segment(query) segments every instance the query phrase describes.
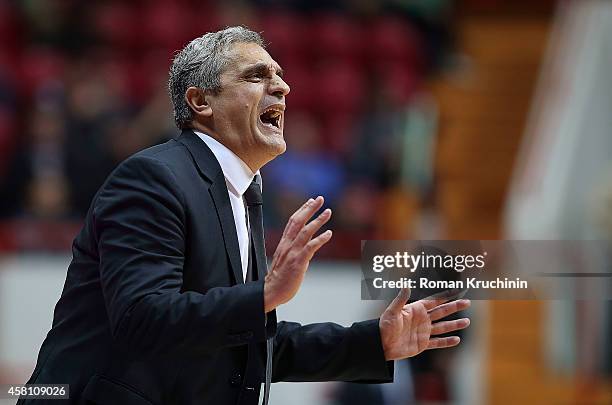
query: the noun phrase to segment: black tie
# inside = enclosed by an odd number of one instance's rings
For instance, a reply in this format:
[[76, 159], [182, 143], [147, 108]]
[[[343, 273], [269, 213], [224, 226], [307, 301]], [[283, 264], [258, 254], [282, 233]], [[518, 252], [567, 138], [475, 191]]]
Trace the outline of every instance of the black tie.
[[[263, 201], [260, 183], [260, 176], [256, 175], [253, 181], [245, 192], [243, 196], [246, 202], [250, 229], [250, 241], [249, 258], [245, 283], [257, 279], [255, 274], [265, 274], [267, 271], [267, 264], [265, 252], [265, 246], [263, 222], [263, 212], [262, 207]], [[269, 400], [269, 393], [271, 384], [273, 349], [273, 339], [268, 337], [267, 342], [266, 370], [263, 405], [267, 405]]]
[[250, 230], [249, 235], [250, 246], [249, 247], [249, 258], [245, 283], [246, 282], [257, 280], [257, 273], [266, 273], [265, 245], [263, 223], [262, 197], [261, 188], [259, 184], [260, 180], [259, 175], [256, 175], [253, 181], [243, 195], [247, 206], [249, 225]]

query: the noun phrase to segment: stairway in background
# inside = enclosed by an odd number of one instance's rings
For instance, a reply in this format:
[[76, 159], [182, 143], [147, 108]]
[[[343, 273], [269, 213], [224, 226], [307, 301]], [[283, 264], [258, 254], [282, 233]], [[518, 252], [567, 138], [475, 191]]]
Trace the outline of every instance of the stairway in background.
[[436, 165], [437, 187], [437, 204], [444, 216], [447, 224], [447, 236], [452, 239], [495, 239], [500, 237], [501, 215], [507, 188], [529, 108], [549, 27], [549, 19], [535, 18], [465, 17], [459, 24], [458, 48], [466, 57], [452, 75], [443, 77], [431, 85], [439, 107], [440, 117]]
[[[466, 16], [458, 21], [458, 51], [466, 57], [452, 73], [431, 83], [431, 89], [438, 103], [440, 116], [436, 164], [436, 205], [446, 225], [446, 239], [502, 239], [502, 213], [517, 151], [521, 140], [552, 21], [546, 14], [528, 17], [490, 15]], [[547, 316], [543, 303], [536, 301], [491, 301], [489, 306], [488, 343], [483, 385], [489, 389], [484, 396], [486, 404], [612, 404], [612, 384], [600, 379], [556, 374], [546, 366], [544, 357], [546, 342], [544, 333]]]
[[[451, 239], [498, 239], [502, 237], [502, 212], [517, 150], [521, 140], [550, 26], [550, 17], [513, 17], [479, 16], [459, 20], [457, 49], [465, 56], [453, 73], [432, 83], [431, 87], [439, 106], [440, 117], [436, 164], [436, 203], [446, 226], [446, 238]], [[491, 301], [490, 306], [489, 343], [484, 377], [489, 391], [483, 396], [489, 404], [562, 403], [572, 397], [571, 393], [546, 389], [543, 356], [542, 305], [537, 302], [509, 302]]]

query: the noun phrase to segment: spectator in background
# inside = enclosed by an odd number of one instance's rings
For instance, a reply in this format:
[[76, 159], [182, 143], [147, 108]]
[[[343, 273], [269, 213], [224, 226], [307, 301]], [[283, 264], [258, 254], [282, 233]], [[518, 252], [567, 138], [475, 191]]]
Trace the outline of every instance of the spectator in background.
[[82, 61], [68, 82], [67, 95], [67, 108], [68, 114], [66, 148], [66, 159], [67, 173], [71, 190], [71, 201], [74, 212], [80, 217], [84, 217], [95, 193], [116, 165], [130, 155], [143, 148], [168, 140], [173, 132], [169, 101], [166, 94], [165, 77], [159, 79], [158, 84], [145, 104], [133, 107], [127, 105], [119, 93], [120, 89], [110, 85], [112, 81], [111, 73], [100, 68], [93, 63]]
[[7, 68], [3, 66], [3, 62], [0, 58], [0, 218], [5, 215], [5, 204], [11, 203], [6, 199], [11, 197], [3, 195], [2, 186], [5, 182], [4, 177], [11, 159], [14, 145], [14, 135], [16, 128], [16, 114], [17, 104], [15, 91], [12, 80]]
[[290, 147], [285, 153], [272, 162], [265, 168], [266, 182], [270, 184], [268, 193], [273, 194], [270, 200], [274, 202], [273, 210], [267, 218], [273, 219], [275, 225], [282, 225], [281, 220], [290, 216], [292, 207], [298, 206], [304, 200], [313, 195], [319, 194], [325, 197], [327, 203], [332, 209], [337, 206], [338, 199], [342, 193], [345, 179], [345, 174], [338, 158], [328, 152], [321, 146], [319, 129], [310, 116], [298, 113], [287, 120], [286, 139]]
[[378, 189], [383, 189], [397, 182], [401, 155], [399, 146], [400, 134], [400, 110], [405, 107], [393, 102], [391, 90], [383, 84], [375, 80], [370, 84], [366, 97], [368, 103], [364, 106], [366, 110], [361, 114], [354, 131], [354, 137], [347, 164], [350, 170], [352, 182], [365, 183]]
[[33, 111], [29, 123], [28, 134], [17, 150], [0, 184], [0, 193], [2, 204], [0, 211], [2, 216], [11, 216], [16, 215], [40, 218], [64, 218], [68, 213], [67, 182], [65, 176], [65, 157], [63, 148], [65, 135], [65, 123], [61, 111], [57, 105], [51, 104], [42, 104]]
[[42, 219], [82, 218], [86, 214], [94, 194], [117, 163], [140, 149], [169, 139], [171, 123], [165, 85], [160, 79], [159, 91], [154, 93], [149, 102], [137, 109], [137, 115], [123, 103], [106, 72], [84, 58], [75, 62], [65, 81], [49, 81], [41, 84], [34, 96], [34, 110], [26, 122], [25, 136], [17, 136], [16, 152], [10, 154], [0, 174], [0, 217], [8, 218], [17, 216]]
[[70, 1], [22, 1], [15, 2], [15, 6], [20, 12], [20, 17], [28, 28], [29, 41], [38, 45], [49, 46], [71, 53], [76, 54], [92, 44], [94, 37], [90, 16], [92, 8], [88, 2]]
[[73, 71], [67, 85], [67, 114], [65, 151], [66, 173], [70, 186], [70, 198], [73, 211], [80, 217], [84, 217], [95, 193], [116, 164], [110, 151], [109, 138], [109, 132], [120, 124], [122, 117], [127, 113], [102, 73], [96, 67], [82, 59], [79, 64]]
[[159, 78], [158, 83], [147, 103], [140, 109], [136, 115], [129, 120], [126, 119], [118, 120], [117, 124], [109, 130], [109, 141], [114, 162], [119, 163], [137, 151], [149, 146], [167, 141], [175, 135], [175, 129], [174, 124], [171, 118], [171, 105], [167, 96], [167, 86], [165, 75]]
[[381, 221], [381, 217], [386, 214], [385, 209], [381, 207], [381, 196], [397, 183], [401, 151], [399, 147], [400, 134], [399, 127], [399, 109], [404, 108], [393, 102], [388, 88], [378, 81], [374, 81], [368, 86], [365, 109], [357, 122], [353, 131], [354, 138], [347, 153], [345, 166], [348, 170], [347, 186], [340, 200], [340, 204], [344, 209], [336, 214], [339, 226], [348, 230], [373, 232]]

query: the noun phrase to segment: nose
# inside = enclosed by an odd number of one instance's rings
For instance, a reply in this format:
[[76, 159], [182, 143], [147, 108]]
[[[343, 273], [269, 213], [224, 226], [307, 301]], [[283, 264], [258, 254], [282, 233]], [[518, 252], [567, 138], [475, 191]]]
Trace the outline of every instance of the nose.
[[269, 89], [270, 93], [280, 98], [285, 96], [290, 93], [290, 88], [288, 84], [279, 76], [275, 75], [273, 80], [271, 82]]

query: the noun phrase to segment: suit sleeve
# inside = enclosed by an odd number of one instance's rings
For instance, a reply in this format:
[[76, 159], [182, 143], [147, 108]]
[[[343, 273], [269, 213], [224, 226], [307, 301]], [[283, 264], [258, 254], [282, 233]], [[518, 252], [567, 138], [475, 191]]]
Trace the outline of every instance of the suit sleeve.
[[190, 355], [214, 352], [223, 348], [258, 341], [265, 341], [268, 334], [265, 327], [263, 295], [263, 282], [213, 288], [204, 294], [182, 291], [187, 231], [185, 224], [186, 214], [183, 196], [170, 168], [163, 163], [148, 157], [133, 157], [124, 162], [111, 176], [97, 195], [94, 205], [94, 230], [98, 246], [100, 279], [114, 339], [121, 346], [140, 355]]
[[393, 362], [385, 361], [380, 335], [378, 320], [355, 323], [348, 328], [332, 323], [321, 323], [305, 325], [289, 322], [279, 322], [275, 340], [273, 366], [273, 381], [303, 382], [330, 381], [341, 381], [371, 383], [392, 382], [394, 369]]

